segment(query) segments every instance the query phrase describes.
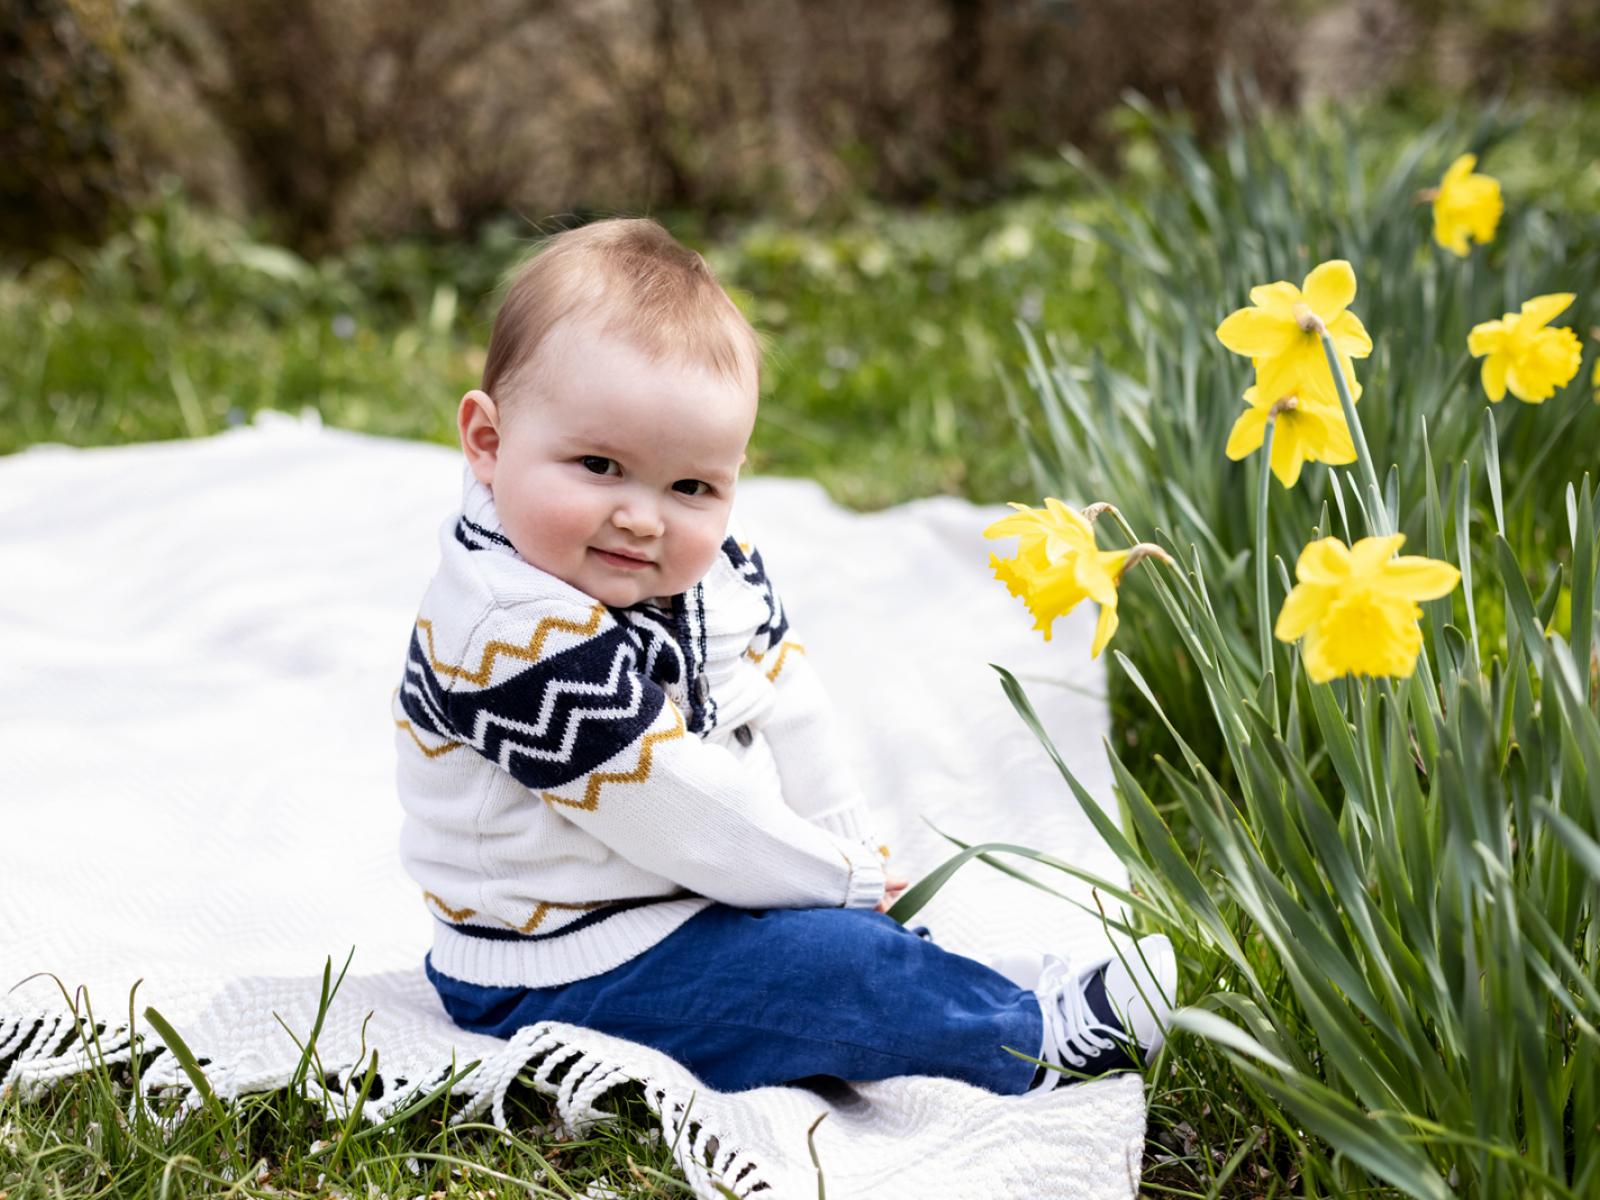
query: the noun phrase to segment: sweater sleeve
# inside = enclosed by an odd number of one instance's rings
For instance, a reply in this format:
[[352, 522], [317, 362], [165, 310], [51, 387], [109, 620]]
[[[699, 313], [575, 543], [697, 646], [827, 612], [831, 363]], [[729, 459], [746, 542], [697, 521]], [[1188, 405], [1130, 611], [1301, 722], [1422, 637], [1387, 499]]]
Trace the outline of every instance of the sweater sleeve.
[[547, 611], [549, 605], [525, 604], [492, 612], [470, 640], [478, 647], [538, 645], [539, 629], [554, 622], [568, 628], [585, 625], [594, 632], [567, 648], [488, 673], [481, 687], [453, 678], [441, 698], [442, 715], [453, 735], [517, 779], [556, 812], [635, 864], [711, 899], [739, 907], [875, 907], [884, 894], [883, 863], [852, 838], [810, 822], [785, 804], [780, 789], [764, 784], [726, 748], [703, 740], [687, 729], [681, 710], [639, 666], [639, 649], [627, 630], [598, 605], [589, 613]]
[[846, 759], [834, 707], [801, 641], [795, 640], [790, 629], [780, 644], [766, 653], [762, 659], [775, 686], [777, 699], [771, 714], [760, 727], [776, 762], [785, 798], [798, 813], [819, 826], [870, 850], [881, 858], [887, 858], [888, 851], [879, 838], [867, 800]]

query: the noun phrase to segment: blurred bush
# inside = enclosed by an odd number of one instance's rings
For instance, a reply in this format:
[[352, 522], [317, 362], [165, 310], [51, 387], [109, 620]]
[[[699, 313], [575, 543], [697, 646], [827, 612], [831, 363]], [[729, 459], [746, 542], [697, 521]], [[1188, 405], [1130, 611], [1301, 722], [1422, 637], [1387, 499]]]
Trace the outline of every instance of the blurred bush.
[[97, 240], [112, 227], [120, 211], [119, 183], [125, 171], [117, 119], [124, 99], [127, 57], [111, 12], [112, 0], [0, 0], [0, 247], [26, 247], [37, 255], [65, 242]]
[[[941, 198], [981, 204], [1016, 188], [1019, 156], [1096, 139], [1100, 118], [1128, 87], [1209, 112], [1217, 68], [1225, 59], [1256, 74], [1275, 95], [1291, 91], [1286, 18], [1266, 0], [1133, 0], [1120, 4], [1041, 0], [890, 0], [867, 7], [844, 0], [462, 0], [445, 8], [419, 0], [126, 0], [4, 0], [38, 12], [84, 82], [84, 107], [104, 136], [125, 138], [144, 180], [176, 173], [191, 194], [237, 218], [265, 218], [272, 239], [314, 256], [367, 237], [429, 232], [459, 237], [498, 213], [697, 211], [710, 221], [757, 213], [798, 218], [838, 216], [865, 196], [896, 205]], [[14, 52], [12, 74], [37, 97], [24, 119], [58, 141], [73, 118], [68, 77], [26, 46]], [[142, 35], [108, 74], [85, 30], [91, 5], [106, 4], [108, 28], [136, 26]], [[43, 196], [64, 168], [46, 156], [28, 165]], [[24, 221], [7, 245], [27, 258], [34, 247]]]

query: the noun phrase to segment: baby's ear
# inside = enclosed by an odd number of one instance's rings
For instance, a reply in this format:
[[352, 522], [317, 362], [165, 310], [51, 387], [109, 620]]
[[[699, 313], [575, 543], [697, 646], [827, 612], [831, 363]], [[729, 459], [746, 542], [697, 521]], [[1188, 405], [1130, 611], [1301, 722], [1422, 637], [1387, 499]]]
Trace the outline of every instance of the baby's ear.
[[487, 487], [492, 483], [500, 442], [498, 427], [499, 415], [494, 401], [484, 392], [477, 388], [465, 393], [458, 410], [458, 431], [463, 451], [476, 478]]

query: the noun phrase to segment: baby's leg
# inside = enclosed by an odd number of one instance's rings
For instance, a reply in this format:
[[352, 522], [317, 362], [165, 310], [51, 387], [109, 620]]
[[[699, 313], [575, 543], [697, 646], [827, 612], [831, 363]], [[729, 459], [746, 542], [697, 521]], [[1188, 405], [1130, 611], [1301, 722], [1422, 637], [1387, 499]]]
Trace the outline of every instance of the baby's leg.
[[1039, 1058], [1044, 1042], [1044, 1022], [1038, 997], [979, 962], [947, 951], [880, 914], [846, 909], [743, 910], [714, 904], [642, 955], [602, 975], [551, 989], [477, 988], [430, 973], [452, 1017], [464, 1027], [502, 1036], [542, 1019], [579, 1024], [650, 1045], [681, 1061], [713, 1088], [732, 1090], [787, 1083], [817, 1076], [869, 1081], [903, 1074], [954, 1077], [1005, 1095], [1025, 1093], [1036, 1078], [1036, 1064], [1007, 1052], [1006, 1047]]

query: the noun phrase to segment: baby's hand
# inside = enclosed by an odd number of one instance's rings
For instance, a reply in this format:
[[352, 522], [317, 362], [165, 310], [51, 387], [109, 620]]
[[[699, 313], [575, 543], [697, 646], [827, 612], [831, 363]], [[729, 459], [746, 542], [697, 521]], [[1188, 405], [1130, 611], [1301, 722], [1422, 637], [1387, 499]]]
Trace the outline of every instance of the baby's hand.
[[900, 897], [910, 884], [909, 879], [891, 874], [886, 877], [885, 893], [874, 911], [884, 914]]

